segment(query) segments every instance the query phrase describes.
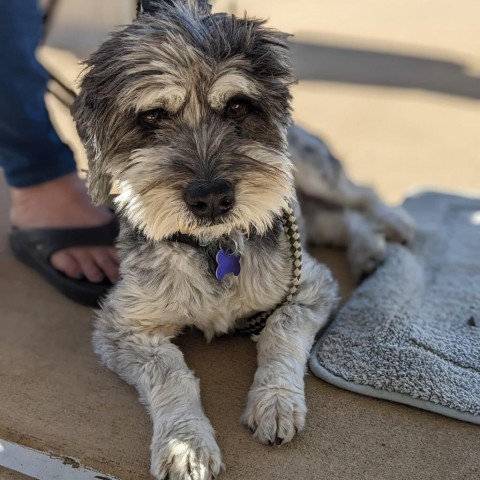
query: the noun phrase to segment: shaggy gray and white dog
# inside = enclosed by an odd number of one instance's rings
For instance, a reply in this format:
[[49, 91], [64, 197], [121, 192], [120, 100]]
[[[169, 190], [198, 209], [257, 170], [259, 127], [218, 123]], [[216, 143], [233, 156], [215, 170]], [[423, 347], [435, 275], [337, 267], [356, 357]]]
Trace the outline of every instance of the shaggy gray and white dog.
[[[174, 0], [154, 3], [154, 10], [110, 37], [90, 59], [73, 111], [79, 133], [89, 155], [89, 189], [96, 202], [105, 202], [113, 182], [121, 191], [115, 201], [122, 222], [118, 243], [122, 277], [103, 303], [95, 324], [94, 348], [105, 364], [137, 389], [153, 420], [151, 473], [157, 478], [204, 480], [214, 477], [224, 468], [212, 426], [202, 410], [198, 381], [185, 363], [182, 352], [170, 341], [187, 326], [198, 327], [208, 338], [234, 330], [239, 321], [277, 306], [289, 292], [292, 270], [291, 250], [280, 223], [283, 210], [295, 202], [295, 185], [304, 210], [303, 237], [311, 242], [346, 246], [354, 273], [359, 276], [371, 272], [385, 256], [385, 238], [406, 242], [413, 233], [412, 223], [403, 212], [383, 205], [371, 190], [352, 184], [322, 141], [291, 125], [289, 88], [294, 81], [285, 34], [266, 27], [262, 21], [211, 13], [206, 1]], [[288, 442], [304, 426], [306, 410], [304, 395], [305, 364], [316, 333], [325, 325], [337, 302], [337, 287], [328, 269], [304, 253], [300, 285], [292, 301], [276, 309], [257, 338], [258, 365], [242, 419], [260, 442], [274, 444]], [[216, 254], [224, 241], [241, 257], [241, 274], [218, 280], [215, 275]]]

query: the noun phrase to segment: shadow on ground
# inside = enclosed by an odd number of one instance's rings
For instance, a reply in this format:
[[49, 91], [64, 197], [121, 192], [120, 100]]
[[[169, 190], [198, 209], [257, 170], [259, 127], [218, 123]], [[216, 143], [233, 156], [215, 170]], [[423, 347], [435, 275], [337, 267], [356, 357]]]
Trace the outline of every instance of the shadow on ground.
[[310, 80], [411, 89], [418, 89], [451, 95], [476, 99], [480, 99], [480, 77], [467, 75], [467, 65], [459, 63], [405, 54], [401, 54], [355, 48], [322, 43], [306, 43], [291, 41], [291, 47], [296, 75], [299, 80]]

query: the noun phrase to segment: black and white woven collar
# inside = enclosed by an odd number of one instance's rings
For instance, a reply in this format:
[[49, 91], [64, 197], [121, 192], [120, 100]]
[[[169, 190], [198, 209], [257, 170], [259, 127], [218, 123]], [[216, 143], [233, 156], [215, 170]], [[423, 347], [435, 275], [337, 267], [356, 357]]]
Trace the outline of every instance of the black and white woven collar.
[[237, 326], [236, 331], [243, 334], [252, 335], [258, 335], [264, 328], [267, 320], [273, 312], [282, 306], [292, 301], [294, 295], [298, 289], [300, 282], [302, 263], [302, 251], [300, 234], [293, 209], [289, 207], [283, 211], [282, 221], [284, 232], [289, 242], [292, 262], [292, 273], [289, 290], [284, 299], [271, 309], [267, 311], [258, 313], [247, 319], [241, 321], [239, 326]]
[[[302, 251], [300, 235], [293, 209], [289, 207], [283, 211], [281, 220], [284, 232], [289, 242], [292, 262], [292, 275], [288, 292], [284, 299], [271, 309], [267, 311], [258, 313], [249, 318], [242, 320], [236, 330], [239, 333], [250, 335], [256, 335], [260, 333], [266, 324], [267, 319], [275, 310], [292, 301], [293, 297], [297, 290], [300, 282], [302, 263]], [[201, 247], [198, 241], [192, 236], [178, 233], [170, 237], [168, 241], [173, 241], [187, 244], [194, 247]]]

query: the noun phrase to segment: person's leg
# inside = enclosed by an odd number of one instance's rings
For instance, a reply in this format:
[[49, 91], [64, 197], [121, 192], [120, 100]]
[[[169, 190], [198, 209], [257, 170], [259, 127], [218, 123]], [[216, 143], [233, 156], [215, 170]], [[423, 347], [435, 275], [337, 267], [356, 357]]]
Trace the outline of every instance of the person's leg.
[[[0, 1], [0, 162], [10, 188], [12, 202], [11, 217], [12, 225], [21, 228], [59, 228], [96, 226], [108, 222], [111, 216], [108, 210], [93, 206], [87, 194], [83, 183], [77, 176], [72, 152], [58, 137], [50, 121], [44, 102], [44, 97], [48, 75], [35, 58], [35, 53], [41, 34], [41, 15], [36, 0]], [[72, 277], [84, 275], [91, 281], [100, 281], [106, 275], [113, 280], [118, 276], [118, 269], [115, 250], [109, 247], [80, 247], [57, 251], [50, 260], [55, 267]]]
[[42, 18], [36, 0], [0, 1], [0, 63], [1, 67], [0, 84], [0, 159], [8, 184], [13, 187], [27, 187], [51, 180], [76, 171], [76, 167], [71, 150], [60, 140], [51, 123], [44, 101], [44, 97], [48, 75], [35, 58], [35, 51], [41, 36]]

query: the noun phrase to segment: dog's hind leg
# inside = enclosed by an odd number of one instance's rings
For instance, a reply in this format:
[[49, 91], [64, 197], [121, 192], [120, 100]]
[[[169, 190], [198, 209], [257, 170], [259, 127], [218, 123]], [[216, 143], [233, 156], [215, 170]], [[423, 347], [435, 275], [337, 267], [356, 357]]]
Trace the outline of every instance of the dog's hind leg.
[[305, 254], [303, 264], [301, 283], [293, 301], [277, 309], [268, 319], [266, 325], [257, 338], [258, 366], [248, 397], [247, 404], [242, 420], [252, 431], [260, 443], [279, 444], [290, 441], [296, 433], [303, 429], [306, 412], [304, 393], [304, 377], [307, 359], [317, 333], [326, 323], [337, 302], [337, 287], [328, 269]]
[[386, 243], [384, 233], [375, 222], [370, 221], [367, 217], [351, 209], [343, 209], [309, 198], [302, 198], [303, 228], [302, 235], [310, 245], [346, 248], [351, 271], [355, 279], [359, 280], [370, 273], [385, 260], [386, 253]]
[[288, 131], [289, 148], [292, 160], [296, 168], [295, 177], [298, 198], [304, 218], [303, 223], [308, 242], [320, 245], [332, 245], [346, 248], [352, 272], [357, 279], [371, 273], [385, 258], [387, 240], [406, 243], [414, 236], [414, 222], [402, 208], [393, 208], [383, 203], [372, 189], [354, 183], [349, 179], [341, 165], [322, 140], [294, 125]]
[[220, 451], [215, 439], [214, 431], [201, 406], [199, 383], [187, 366], [179, 349], [163, 333], [135, 333], [124, 324], [107, 304], [99, 315], [93, 337], [94, 348], [107, 367], [116, 372], [119, 376], [138, 390], [141, 402], [145, 404], [153, 421], [153, 436], [151, 446], [151, 473], [158, 479], [208, 480], [218, 475], [223, 468]]

